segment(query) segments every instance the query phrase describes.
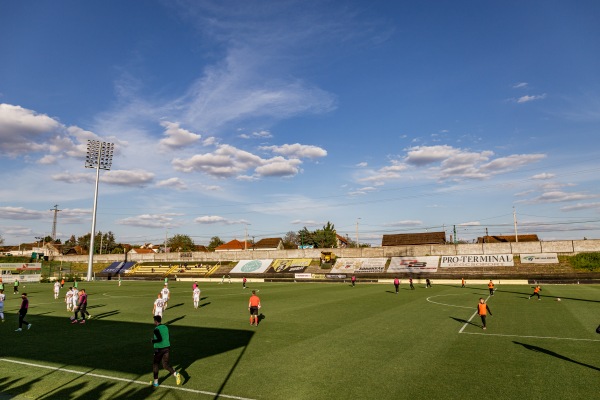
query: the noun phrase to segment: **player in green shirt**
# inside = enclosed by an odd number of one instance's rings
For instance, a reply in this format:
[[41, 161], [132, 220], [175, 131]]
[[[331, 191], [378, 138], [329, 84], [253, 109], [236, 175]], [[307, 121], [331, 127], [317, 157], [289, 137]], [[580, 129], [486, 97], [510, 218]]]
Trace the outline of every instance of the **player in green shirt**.
[[154, 317], [154, 323], [155, 327], [153, 333], [153, 337], [152, 341], [154, 349], [153, 368], [153, 375], [154, 379], [153, 383], [153, 387], [158, 387], [158, 376], [160, 364], [162, 363], [163, 368], [167, 370], [175, 377], [177, 386], [181, 384], [181, 375], [173, 369], [169, 364], [170, 343], [168, 327], [161, 324], [162, 318], [159, 314]]

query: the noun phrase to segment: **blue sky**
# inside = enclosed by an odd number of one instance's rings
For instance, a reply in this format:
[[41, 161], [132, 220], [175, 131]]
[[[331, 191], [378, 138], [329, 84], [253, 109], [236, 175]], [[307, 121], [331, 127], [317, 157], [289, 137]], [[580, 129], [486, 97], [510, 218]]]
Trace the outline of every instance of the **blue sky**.
[[331, 220], [339, 233], [355, 239], [358, 222], [359, 241], [380, 246], [382, 234], [446, 230], [449, 236], [456, 225], [458, 239], [471, 240], [484, 234], [514, 234], [513, 208], [518, 218], [519, 234], [536, 233], [544, 240], [600, 238], [599, 134], [600, 115], [600, 4], [596, 1], [466, 1], [444, 2], [334, 1], [41, 1], [19, 2], [0, 0], [0, 233], [7, 245], [28, 242], [51, 233], [54, 204], [60, 207], [56, 236], [63, 240], [90, 232], [96, 171], [84, 168], [87, 139], [115, 142], [112, 170], [100, 172], [97, 230], [114, 232], [118, 241], [126, 243], [161, 243], [166, 235], [187, 234], [198, 244], [207, 244], [213, 235], [224, 240], [283, 236], [286, 232], [318, 228]]

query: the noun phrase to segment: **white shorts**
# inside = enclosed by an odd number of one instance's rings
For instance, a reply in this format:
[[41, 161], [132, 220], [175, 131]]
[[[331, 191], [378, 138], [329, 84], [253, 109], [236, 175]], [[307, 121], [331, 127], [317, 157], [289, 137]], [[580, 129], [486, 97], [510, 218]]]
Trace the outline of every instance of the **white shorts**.
[[157, 308], [155, 311], [155, 316], [161, 316], [162, 318], [163, 314], [163, 309], [161, 308]]

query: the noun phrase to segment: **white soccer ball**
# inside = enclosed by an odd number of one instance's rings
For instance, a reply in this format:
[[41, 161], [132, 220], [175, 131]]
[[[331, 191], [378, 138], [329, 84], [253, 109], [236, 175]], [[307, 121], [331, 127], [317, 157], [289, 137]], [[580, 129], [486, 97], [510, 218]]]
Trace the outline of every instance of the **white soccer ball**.
[[558, 299], [556, 300], [560, 302], [562, 300], [560, 298], [556, 298]]

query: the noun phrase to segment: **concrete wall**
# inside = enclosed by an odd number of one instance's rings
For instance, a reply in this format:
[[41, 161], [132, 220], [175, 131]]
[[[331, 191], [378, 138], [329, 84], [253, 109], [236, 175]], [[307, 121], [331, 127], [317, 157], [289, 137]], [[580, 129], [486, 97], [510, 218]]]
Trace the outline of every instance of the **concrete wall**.
[[[179, 253], [135, 254], [127, 254], [127, 261], [142, 262], [142, 261], [151, 262], [176, 263], [182, 262], [195, 263], [221, 261], [237, 261], [245, 259], [307, 258], [318, 259], [321, 255], [321, 250], [332, 251], [337, 257], [352, 258], [396, 257], [401, 256], [429, 256], [483, 254], [555, 253], [570, 255], [581, 252], [600, 252], [600, 240], [579, 240], [572, 241], [527, 242], [509, 243], [460, 244], [409, 246], [362, 248], [270, 250], [252, 250], [221, 252], [193, 252], [191, 258], [181, 258]], [[125, 261], [126, 257], [122, 254], [103, 254], [94, 256], [94, 263], [108, 263]], [[51, 258], [56, 261], [88, 263], [88, 255], [76, 256], [55, 256]]]

